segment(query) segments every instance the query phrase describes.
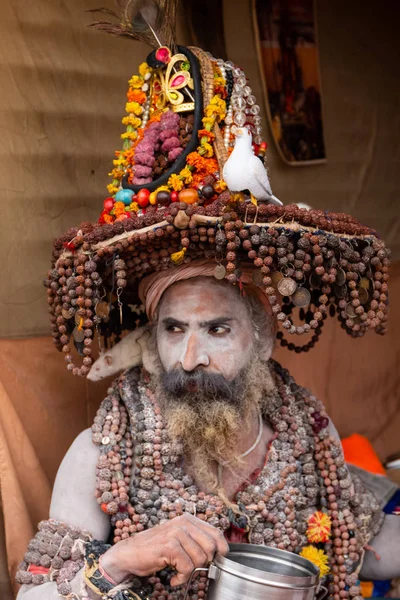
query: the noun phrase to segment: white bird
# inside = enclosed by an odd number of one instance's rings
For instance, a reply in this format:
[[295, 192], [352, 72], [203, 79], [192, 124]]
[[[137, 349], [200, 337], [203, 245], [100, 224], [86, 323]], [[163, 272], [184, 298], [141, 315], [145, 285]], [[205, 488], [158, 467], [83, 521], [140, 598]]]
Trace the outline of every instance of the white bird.
[[265, 201], [277, 205], [282, 206], [283, 204], [272, 192], [267, 172], [262, 161], [254, 155], [252, 143], [252, 133], [246, 128], [238, 128], [235, 135], [236, 139], [234, 148], [223, 169], [223, 178], [227, 184], [230, 192], [240, 192], [244, 190], [249, 190], [254, 203]]

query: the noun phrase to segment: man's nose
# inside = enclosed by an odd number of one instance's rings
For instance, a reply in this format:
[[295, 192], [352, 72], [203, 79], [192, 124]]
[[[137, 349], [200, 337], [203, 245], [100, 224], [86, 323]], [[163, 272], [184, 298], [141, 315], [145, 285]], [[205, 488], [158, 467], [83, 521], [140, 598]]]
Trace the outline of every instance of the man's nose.
[[210, 362], [208, 356], [207, 352], [202, 348], [200, 338], [195, 334], [191, 334], [189, 338], [185, 349], [181, 358], [181, 363], [182, 367], [185, 371], [190, 372], [194, 370], [200, 366], [208, 366]]

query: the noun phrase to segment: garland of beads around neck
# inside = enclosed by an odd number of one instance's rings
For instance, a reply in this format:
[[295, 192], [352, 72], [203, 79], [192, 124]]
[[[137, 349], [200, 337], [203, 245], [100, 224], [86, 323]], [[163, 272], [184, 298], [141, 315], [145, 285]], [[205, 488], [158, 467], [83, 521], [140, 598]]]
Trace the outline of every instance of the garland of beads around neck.
[[[253, 443], [245, 452], [241, 454], [239, 458], [243, 459], [255, 450], [259, 444], [262, 438], [263, 430], [263, 421], [261, 411], [258, 416], [259, 427], [256, 439]], [[222, 481], [222, 476], [223, 468], [229, 465], [229, 461], [227, 462], [219, 462], [217, 468], [217, 472], [218, 484], [220, 488], [223, 488]]]
[[[249, 541], [298, 553], [307, 543], [306, 533], [308, 516], [321, 507], [332, 517], [332, 539], [324, 545], [331, 567], [331, 597], [342, 591], [341, 597], [360, 597], [354, 568], [362, 554], [367, 535], [355, 535], [356, 530], [360, 531], [367, 514], [367, 521], [377, 507], [368, 506], [357, 497], [354, 505], [350, 492], [351, 481], [344, 462], [339, 442], [329, 434], [326, 428], [329, 421], [322, 404], [305, 390], [297, 386], [285, 370], [271, 361], [272, 372], [278, 392], [276, 401], [271, 400], [264, 415], [275, 431], [276, 439], [271, 443], [267, 464], [256, 481], [237, 494], [236, 503], [243, 507], [249, 522]], [[218, 496], [201, 492], [182, 468], [182, 446], [171, 442], [156, 398], [136, 368], [120, 378], [98, 411], [93, 428], [93, 441], [101, 445], [96, 496], [103, 511], [110, 515], [114, 531], [114, 543], [188, 511], [225, 531], [235, 524], [234, 518]], [[151, 579], [159, 590], [169, 589], [168, 577], [161, 575]], [[180, 598], [179, 592], [171, 590], [171, 598]], [[203, 590], [207, 579], [199, 581]]]

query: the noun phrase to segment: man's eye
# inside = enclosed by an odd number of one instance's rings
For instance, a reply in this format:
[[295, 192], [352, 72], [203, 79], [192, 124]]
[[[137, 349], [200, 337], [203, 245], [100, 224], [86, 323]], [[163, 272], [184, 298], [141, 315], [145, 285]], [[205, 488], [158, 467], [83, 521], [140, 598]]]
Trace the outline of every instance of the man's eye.
[[172, 333], [182, 333], [183, 331], [181, 327], [175, 325], [171, 325], [166, 328], [167, 332]]
[[230, 332], [231, 330], [229, 327], [220, 325], [221, 326], [216, 326], [210, 329], [209, 332], [211, 334], [217, 336], [221, 336]]

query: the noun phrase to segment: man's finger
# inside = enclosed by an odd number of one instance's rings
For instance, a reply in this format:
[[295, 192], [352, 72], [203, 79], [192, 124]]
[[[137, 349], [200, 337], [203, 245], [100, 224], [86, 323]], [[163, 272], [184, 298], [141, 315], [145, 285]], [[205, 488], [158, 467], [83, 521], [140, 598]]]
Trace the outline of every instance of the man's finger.
[[218, 547], [217, 540], [207, 532], [195, 526], [190, 525], [186, 527], [188, 533], [195, 542], [200, 546], [206, 557], [206, 562], [211, 562], [218, 551]]
[[176, 545], [174, 545], [173, 551], [168, 562], [172, 568], [176, 570], [177, 573], [171, 579], [171, 585], [175, 586], [180, 585], [187, 582], [189, 578], [195, 567], [190, 557], [178, 541]]
[[187, 515], [186, 520], [188, 524], [190, 535], [196, 539], [193, 529], [196, 529], [202, 531], [209, 536], [215, 541], [216, 545], [215, 551], [222, 555], [226, 555], [229, 551], [229, 546], [223, 534], [220, 530], [205, 522], [191, 515]]
[[192, 537], [191, 533], [188, 532], [186, 528], [177, 528], [176, 531], [176, 536], [185, 552], [187, 553], [195, 567], [201, 567], [207, 565], [208, 560], [208, 556], [202, 545], [198, 540], [199, 536], [196, 538]]

